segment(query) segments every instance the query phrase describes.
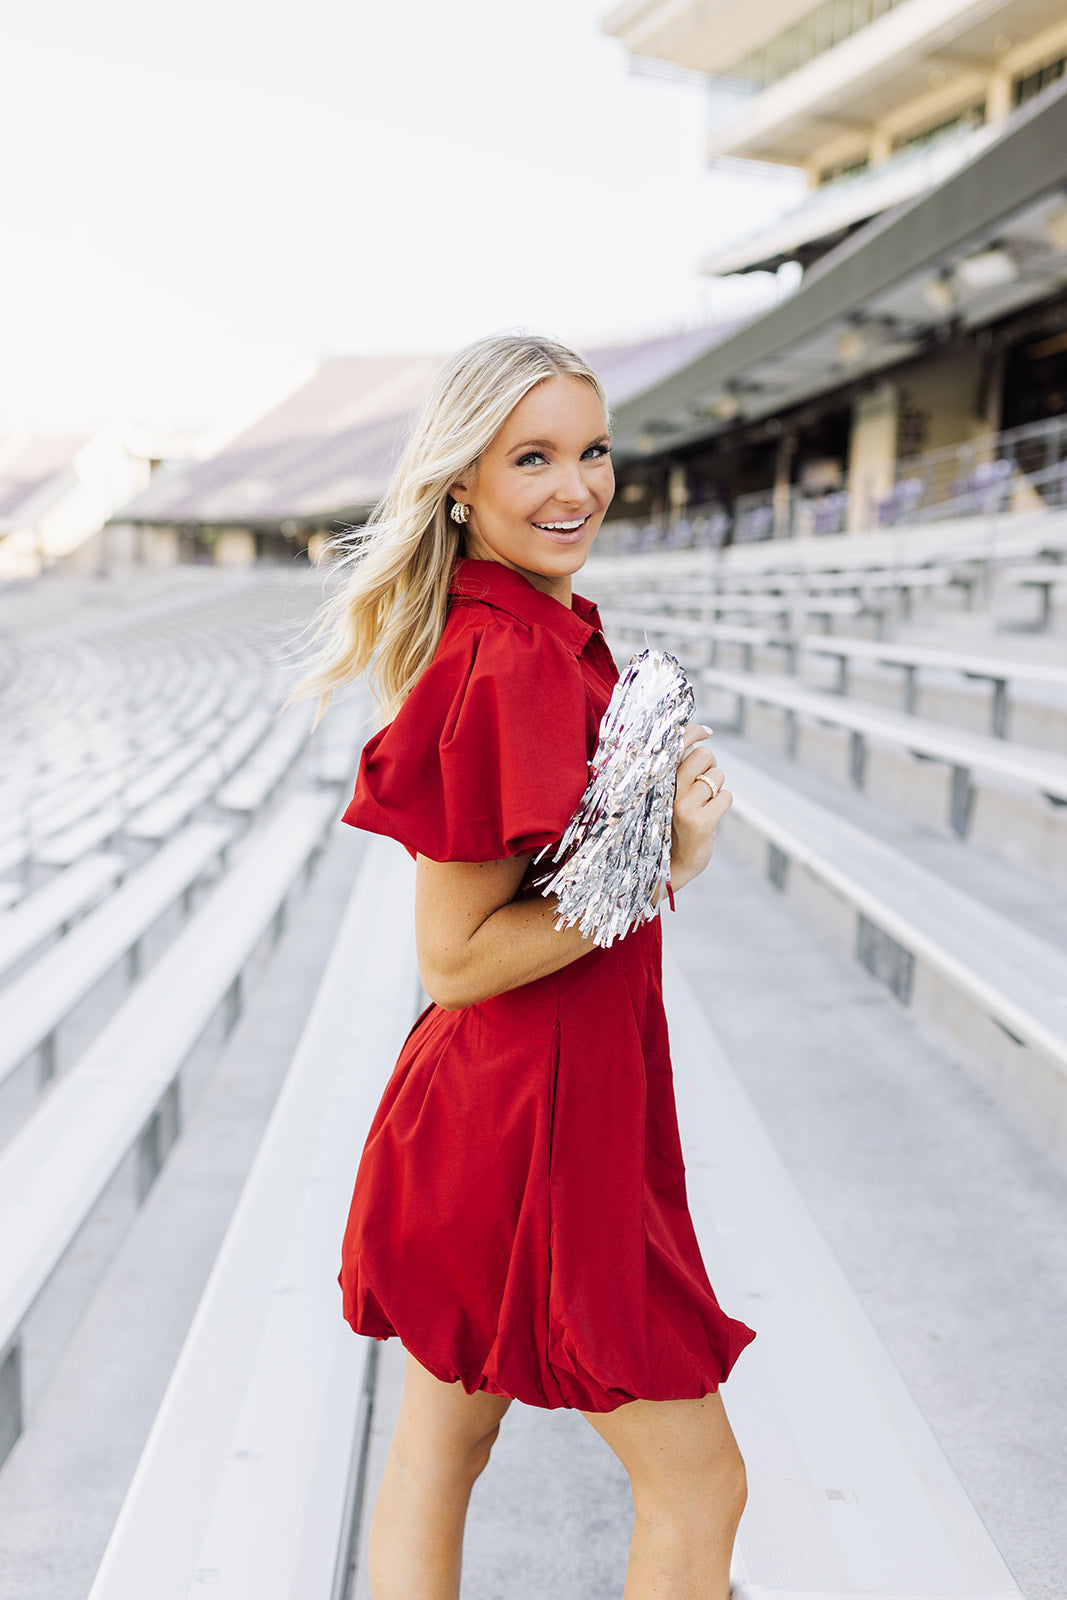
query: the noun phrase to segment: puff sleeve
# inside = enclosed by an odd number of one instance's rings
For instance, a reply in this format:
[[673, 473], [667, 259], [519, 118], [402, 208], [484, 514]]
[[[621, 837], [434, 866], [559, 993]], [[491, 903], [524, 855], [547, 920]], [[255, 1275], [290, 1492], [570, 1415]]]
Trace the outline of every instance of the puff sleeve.
[[370, 740], [362, 753], [354, 797], [343, 817], [346, 823], [397, 839], [411, 852], [439, 861], [489, 861], [538, 851], [561, 836], [584, 791], [595, 734], [579, 658], [549, 629], [521, 624], [495, 613], [477, 625], [461, 612], [453, 613], [436, 654], [393, 721]]

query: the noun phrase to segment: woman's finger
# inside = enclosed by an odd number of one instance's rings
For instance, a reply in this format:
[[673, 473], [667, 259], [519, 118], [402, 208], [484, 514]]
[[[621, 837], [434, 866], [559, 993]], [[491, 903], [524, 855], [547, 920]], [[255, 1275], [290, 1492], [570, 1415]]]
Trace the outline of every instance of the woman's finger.
[[695, 743], [685, 755], [679, 764], [678, 774], [681, 781], [690, 782], [697, 772], [709, 770], [716, 765], [715, 755], [710, 746], [704, 743]]
[[693, 775], [693, 788], [707, 791], [705, 800], [715, 800], [725, 784], [725, 775], [720, 767], [714, 766]]
[[683, 754], [689, 751], [693, 746], [702, 742], [711, 736], [713, 730], [696, 722], [688, 724], [683, 737]]

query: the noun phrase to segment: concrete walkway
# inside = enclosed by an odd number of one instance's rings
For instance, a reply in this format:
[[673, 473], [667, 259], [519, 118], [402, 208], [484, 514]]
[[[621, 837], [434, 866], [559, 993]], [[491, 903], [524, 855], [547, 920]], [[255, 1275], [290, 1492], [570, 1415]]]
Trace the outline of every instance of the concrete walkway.
[[1067, 1322], [1067, 1181], [952, 1062], [919, 1036], [898, 1004], [865, 970], [811, 937], [801, 917], [770, 886], [730, 860], [728, 818], [712, 866], [680, 899], [667, 936], [707, 1015], [806, 1201], [1028, 1599], [1063, 1600], [1067, 1553], [1067, 1365], [1063, 1360], [1063, 1329]]

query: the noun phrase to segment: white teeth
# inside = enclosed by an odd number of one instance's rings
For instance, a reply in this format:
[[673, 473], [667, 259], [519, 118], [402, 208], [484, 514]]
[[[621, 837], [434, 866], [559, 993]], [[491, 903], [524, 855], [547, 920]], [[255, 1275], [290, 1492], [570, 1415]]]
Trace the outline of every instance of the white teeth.
[[576, 521], [564, 522], [557, 522], [545, 524], [534, 524], [537, 526], [548, 531], [573, 531], [581, 527], [586, 519], [584, 517]]

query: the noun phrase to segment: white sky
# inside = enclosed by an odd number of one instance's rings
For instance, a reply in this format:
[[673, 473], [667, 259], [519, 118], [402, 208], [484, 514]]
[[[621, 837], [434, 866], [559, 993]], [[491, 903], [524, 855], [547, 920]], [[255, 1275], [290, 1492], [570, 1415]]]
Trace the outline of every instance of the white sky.
[[633, 76], [621, 45], [598, 31], [609, 0], [412, 0], [408, 5], [342, 0], [186, 0], [161, 6], [134, 0], [37, 0], [6, 12], [0, 126], [0, 427], [85, 425], [120, 415], [159, 425], [216, 423], [309, 359], [329, 354], [448, 349], [492, 329], [526, 325], [578, 342], [657, 331], [722, 310], [730, 294], [696, 274], [701, 253], [796, 202], [799, 182], [708, 172], [702, 158], [708, 99], [703, 87]]

